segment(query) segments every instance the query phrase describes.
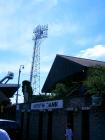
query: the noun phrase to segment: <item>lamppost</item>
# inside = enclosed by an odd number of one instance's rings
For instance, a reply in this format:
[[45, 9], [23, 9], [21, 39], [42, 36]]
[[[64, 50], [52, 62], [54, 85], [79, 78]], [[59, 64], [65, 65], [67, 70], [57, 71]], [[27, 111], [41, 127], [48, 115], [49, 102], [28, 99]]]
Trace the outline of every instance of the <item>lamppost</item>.
[[18, 108], [18, 96], [19, 86], [20, 78], [21, 70], [24, 69], [24, 65], [20, 65], [18, 77], [18, 87], [16, 97], [16, 111]]

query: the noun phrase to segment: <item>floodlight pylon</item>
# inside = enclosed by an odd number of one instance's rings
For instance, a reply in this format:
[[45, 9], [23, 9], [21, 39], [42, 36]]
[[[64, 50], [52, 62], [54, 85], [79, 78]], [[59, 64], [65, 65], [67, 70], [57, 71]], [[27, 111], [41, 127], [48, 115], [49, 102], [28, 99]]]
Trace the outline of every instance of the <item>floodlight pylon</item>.
[[47, 38], [48, 25], [38, 25], [34, 30], [33, 32], [34, 36], [33, 38], [34, 42], [33, 54], [32, 59], [31, 71], [30, 76], [30, 82], [33, 90], [33, 94], [36, 95], [36, 94], [40, 94], [40, 46], [42, 39]]

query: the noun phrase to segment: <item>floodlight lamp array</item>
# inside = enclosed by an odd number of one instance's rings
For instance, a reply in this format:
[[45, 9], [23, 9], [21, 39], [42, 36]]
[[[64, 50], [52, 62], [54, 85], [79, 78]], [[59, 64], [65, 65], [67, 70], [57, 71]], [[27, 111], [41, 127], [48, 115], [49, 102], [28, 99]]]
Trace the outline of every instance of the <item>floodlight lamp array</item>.
[[34, 32], [33, 30], [34, 35], [33, 40], [45, 38], [47, 38], [47, 35], [48, 25], [41, 25], [43, 26], [39, 25], [34, 29]]

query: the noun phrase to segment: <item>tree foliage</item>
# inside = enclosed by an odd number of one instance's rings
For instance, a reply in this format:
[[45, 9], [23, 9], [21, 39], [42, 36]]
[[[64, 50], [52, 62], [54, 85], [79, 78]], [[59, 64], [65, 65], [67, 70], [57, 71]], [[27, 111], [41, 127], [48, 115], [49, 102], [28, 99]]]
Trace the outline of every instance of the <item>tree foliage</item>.
[[12, 103], [10, 99], [6, 100], [3, 100], [0, 104], [0, 105], [9, 106], [7, 105], [12, 105]]
[[66, 94], [68, 90], [65, 85], [61, 83], [57, 83], [55, 88], [56, 89], [52, 90], [52, 96], [64, 96], [65, 94], [65, 92]]
[[84, 86], [85, 86], [87, 90], [86, 94], [95, 95], [101, 95], [101, 96], [105, 95], [105, 66], [104, 66], [96, 65], [98, 66], [90, 67], [87, 71], [87, 77], [85, 81], [84, 82]]
[[32, 89], [31, 84], [28, 80], [24, 80], [22, 83], [22, 89], [23, 95], [25, 90], [28, 92], [30, 98], [33, 94], [33, 93]]

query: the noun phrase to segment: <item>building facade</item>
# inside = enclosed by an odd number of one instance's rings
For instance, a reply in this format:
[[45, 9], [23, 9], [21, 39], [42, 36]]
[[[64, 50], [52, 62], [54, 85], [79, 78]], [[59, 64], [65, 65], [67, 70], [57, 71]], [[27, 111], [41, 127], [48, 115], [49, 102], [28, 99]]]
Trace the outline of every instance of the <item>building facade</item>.
[[[30, 140], [56, 140], [60, 139], [61, 140], [65, 140], [65, 130], [67, 123], [70, 123], [73, 131], [73, 139], [76, 140], [94, 140], [105, 139], [105, 109], [101, 106], [91, 106], [91, 102], [90, 99], [86, 99], [83, 97], [73, 97], [65, 100], [58, 100], [31, 103], [32, 104], [21, 104], [19, 108], [19, 122], [21, 122], [22, 130], [23, 135], [22, 133], [23, 140], [29, 139]], [[59, 109], [59, 107], [53, 107], [55, 106], [48, 108], [43, 108], [44, 105], [48, 104], [48, 102], [51, 104], [54, 102], [59, 103], [57, 102], [62, 102], [62, 104]]]
[[20, 104], [17, 111], [18, 113], [18, 121], [19, 121], [22, 128], [22, 136], [23, 140], [56, 140], [60, 139], [61, 140], [65, 140], [65, 130], [67, 123], [70, 123], [73, 131], [73, 140], [94, 140], [105, 139], [105, 105], [103, 104], [97, 104], [97, 103], [93, 105], [92, 100], [90, 96], [85, 96], [84, 94], [84, 90], [81, 85], [82, 81], [86, 78], [86, 71], [89, 67], [97, 65], [105, 65], [105, 63], [103, 62], [92, 60], [73, 57], [58, 55], [57, 55], [51, 68], [46, 80], [42, 89], [42, 92], [46, 93], [46, 95], [52, 91], [55, 87], [57, 83], [61, 82], [65, 84], [67, 84], [70, 82], [79, 84], [79, 88], [75, 89], [77, 90], [69, 91], [71, 93], [62, 98], [51, 100], [34, 100], [28, 103]]

